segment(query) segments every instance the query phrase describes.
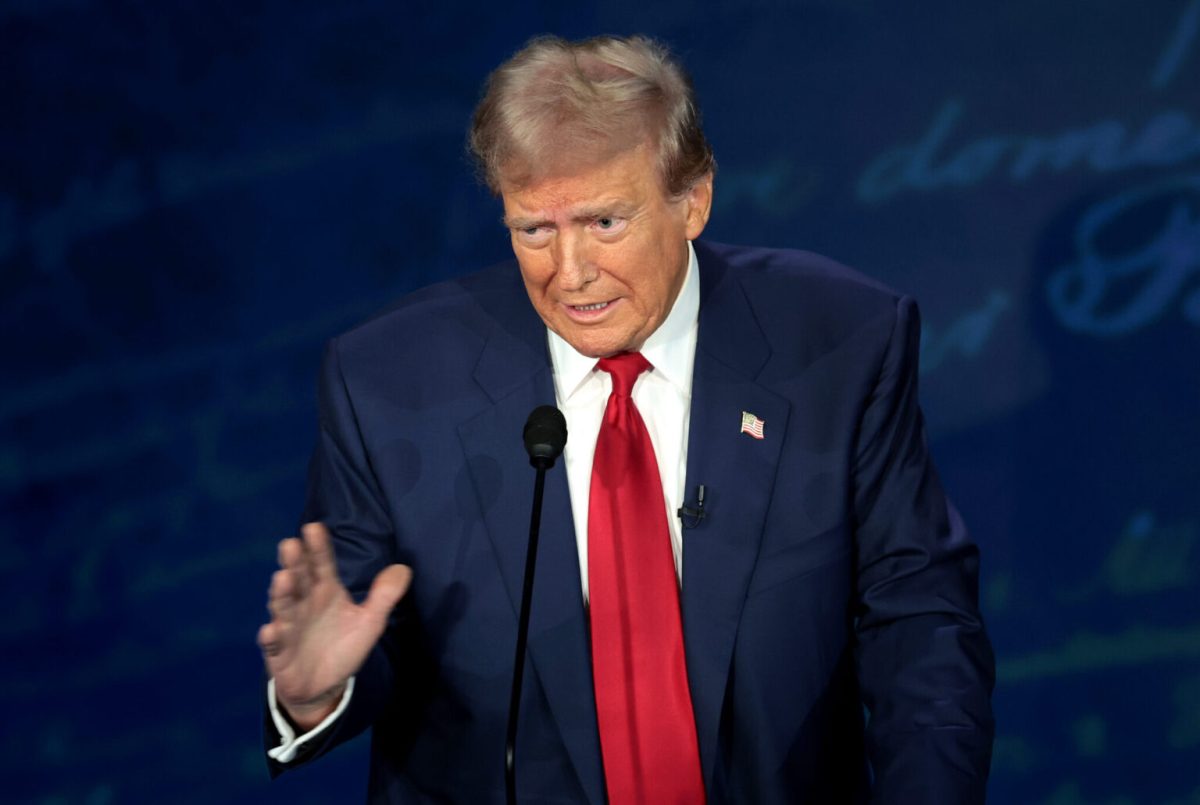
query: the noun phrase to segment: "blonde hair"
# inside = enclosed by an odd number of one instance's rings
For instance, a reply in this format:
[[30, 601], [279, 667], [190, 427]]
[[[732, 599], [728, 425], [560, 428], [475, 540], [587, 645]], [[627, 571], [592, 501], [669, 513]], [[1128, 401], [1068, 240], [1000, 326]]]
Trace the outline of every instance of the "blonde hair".
[[552, 35], [535, 38], [489, 75], [470, 130], [469, 147], [484, 180], [493, 193], [500, 194], [501, 181], [521, 184], [558, 171], [596, 164], [646, 142], [657, 148], [657, 166], [665, 192], [678, 197], [716, 167], [712, 151], [703, 133], [691, 80], [663, 45], [646, 37], [597, 37], [574, 43]]

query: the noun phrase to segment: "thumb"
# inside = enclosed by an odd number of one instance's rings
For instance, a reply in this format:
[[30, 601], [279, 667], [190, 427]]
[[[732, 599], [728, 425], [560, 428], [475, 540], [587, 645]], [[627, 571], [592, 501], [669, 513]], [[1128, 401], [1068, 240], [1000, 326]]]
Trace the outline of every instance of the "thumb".
[[406, 592], [411, 582], [413, 574], [410, 567], [400, 564], [393, 564], [380, 571], [373, 581], [367, 597], [362, 606], [373, 615], [381, 619], [386, 619], [393, 608]]

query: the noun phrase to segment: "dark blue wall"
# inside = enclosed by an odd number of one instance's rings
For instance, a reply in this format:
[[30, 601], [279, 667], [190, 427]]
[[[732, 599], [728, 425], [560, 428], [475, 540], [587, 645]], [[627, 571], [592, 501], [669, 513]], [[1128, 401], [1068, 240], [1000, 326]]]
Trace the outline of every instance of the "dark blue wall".
[[692, 68], [720, 164], [710, 238], [824, 251], [920, 298], [925, 318], [923, 398], [943, 476], [984, 550], [984, 604], [999, 656], [993, 802], [1113, 805], [1200, 802], [1200, 178], [1200, 0], [949, 2], [654, 2], [452, 4], [257, 0], [161, 3], [11, 0], [0, 3], [0, 772], [5, 802], [359, 802], [365, 789], [363, 742], [268, 786], [259, 748], [259, 660], [254, 643], [277, 539], [290, 533], [301, 505], [304, 465], [314, 432], [313, 380], [322, 342], [406, 290], [504, 258], [508, 248], [497, 205], [472, 180], [462, 136], [485, 73], [534, 33], [646, 32], [667, 40]]

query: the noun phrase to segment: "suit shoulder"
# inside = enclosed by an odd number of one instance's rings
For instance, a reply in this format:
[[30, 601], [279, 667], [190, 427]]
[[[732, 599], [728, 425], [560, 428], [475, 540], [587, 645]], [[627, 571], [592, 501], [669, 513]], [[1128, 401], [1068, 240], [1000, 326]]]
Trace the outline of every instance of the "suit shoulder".
[[473, 337], [482, 337], [492, 325], [495, 311], [506, 309], [526, 299], [515, 262], [508, 261], [474, 273], [428, 285], [404, 295], [335, 339], [343, 349], [353, 350], [372, 346], [382, 341], [389, 342], [394, 346], [405, 343], [407, 339], [418, 338], [423, 346], [429, 346], [431, 340], [449, 338], [469, 340]]
[[705, 251], [728, 265], [741, 283], [749, 289], [784, 291], [788, 297], [798, 294], [822, 297], [825, 302], [833, 301], [828, 297], [847, 297], [860, 304], [875, 303], [890, 307], [894, 305], [903, 295], [885, 284], [831, 258], [806, 250], [705, 244]]
[[698, 247], [698, 258], [703, 254], [726, 267], [725, 283], [731, 281], [740, 286], [761, 324], [769, 327], [803, 323], [805, 327], [833, 334], [857, 329], [868, 324], [879, 323], [890, 328], [904, 295], [881, 282], [830, 258], [809, 251], [705, 244], [703, 253]]
[[400, 372], [417, 382], [422, 378], [468, 377], [474, 361], [497, 326], [505, 326], [506, 317], [520, 322], [529, 304], [514, 261], [508, 261], [475, 273], [425, 286], [401, 297], [368, 319], [333, 339], [331, 343], [345, 372], [361, 377]]

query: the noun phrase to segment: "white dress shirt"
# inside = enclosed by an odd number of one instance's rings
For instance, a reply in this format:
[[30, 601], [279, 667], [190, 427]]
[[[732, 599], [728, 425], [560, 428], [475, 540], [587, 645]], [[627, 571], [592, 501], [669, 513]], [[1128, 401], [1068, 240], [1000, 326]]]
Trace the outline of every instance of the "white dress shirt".
[[[697, 257], [689, 241], [687, 274], [683, 285], [665, 321], [650, 336], [639, 351], [653, 367], [638, 377], [631, 395], [645, 423], [658, 461], [677, 579], [682, 580], [682, 529], [676, 512], [683, 503], [694, 357], [697, 340], [700, 295]], [[548, 330], [549, 349], [553, 368], [556, 401], [567, 422], [568, 440], [563, 454], [576, 536], [584, 603], [588, 601], [588, 559], [587, 530], [592, 463], [596, 442], [611, 387], [611, 375], [597, 368], [598, 360], [578, 353], [558, 335]], [[286, 763], [294, 759], [298, 749], [339, 718], [350, 701], [355, 678], [351, 677], [338, 708], [316, 727], [299, 737], [277, 706], [273, 679], [268, 682], [267, 694], [272, 719], [280, 737], [280, 745], [267, 752], [277, 762]]]

